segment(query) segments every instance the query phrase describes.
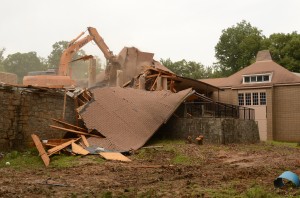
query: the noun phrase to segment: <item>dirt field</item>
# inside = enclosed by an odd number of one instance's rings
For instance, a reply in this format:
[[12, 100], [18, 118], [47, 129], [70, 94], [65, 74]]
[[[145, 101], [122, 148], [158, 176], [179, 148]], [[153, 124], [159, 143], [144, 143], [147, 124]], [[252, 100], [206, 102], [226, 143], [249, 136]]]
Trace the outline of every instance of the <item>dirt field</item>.
[[[51, 158], [50, 167], [45, 168], [36, 151], [32, 150], [23, 153], [17, 152], [5, 153], [0, 160], [0, 197], [271, 197], [300, 196], [299, 189], [290, 187], [283, 189], [274, 189], [273, 182], [283, 171], [290, 170], [299, 173], [300, 163], [300, 156], [299, 149], [296, 144], [266, 143], [243, 145], [205, 145], [188, 144], [183, 141], [157, 141], [150, 146], [160, 146], [155, 148], [147, 148], [139, 150], [129, 157], [133, 162], [126, 162], [105, 161], [95, 154], [83, 157], [69, 156], [62, 155]], [[6, 165], [7, 161], [11, 165]]]

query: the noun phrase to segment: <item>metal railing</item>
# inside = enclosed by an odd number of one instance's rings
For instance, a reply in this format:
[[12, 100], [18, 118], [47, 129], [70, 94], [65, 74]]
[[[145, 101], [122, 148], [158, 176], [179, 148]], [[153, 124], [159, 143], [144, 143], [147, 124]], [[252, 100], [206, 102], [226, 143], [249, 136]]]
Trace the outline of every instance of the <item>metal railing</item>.
[[228, 104], [217, 102], [208, 101], [206, 102], [185, 102], [184, 105], [184, 117], [201, 117], [230, 118], [237, 118], [241, 119], [254, 120], [255, 118], [255, 113], [254, 109], [253, 109], [246, 107]]

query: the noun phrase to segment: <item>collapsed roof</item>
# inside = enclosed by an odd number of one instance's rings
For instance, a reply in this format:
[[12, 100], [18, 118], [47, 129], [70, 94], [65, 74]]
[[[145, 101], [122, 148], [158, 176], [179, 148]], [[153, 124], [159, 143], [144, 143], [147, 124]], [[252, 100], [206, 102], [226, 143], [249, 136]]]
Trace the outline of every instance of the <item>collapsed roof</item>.
[[187, 89], [173, 94], [171, 91], [157, 91], [151, 92], [143, 90], [129, 88], [111, 87], [107, 87], [105, 88], [94, 88], [90, 90], [93, 94], [94, 100], [89, 103], [82, 108], [79, 113], [85, 124], [88, 129], [95, 129], [106, 138], [96, 138], [90, 137], [88, 140], [91, 145], [99, 146], [100, 145], [104, 148], [109, 150], [126, 151], [133, 149], [137, 149], [143, 146], [152, 135], [157, 131], [160, 126], [168, 120], [182, 102], [193, 93], [192, 89]]
[[145, 74], [148, 69], [150, 68], [164, 75], [168, 75], [170, 79], [174, 80], [174, 87], [176, 91], [180, 91], [188, 88], [192, 88], [198, 92], [206, 94], [218, 90], [219, 88], [204, 82], [185, 77], [179, 76], [174, 73], [166, 67], [159, 62], [153, 59], [155, 53], [144, 52], [134, 47], [124, 47], [120, 52], [117, 57], [119, 65], [112, 68], [109, 75], [110, 81], [110, 85], [114, 86], [116, 83], [117, 74], [117, 70], [122, 70], [123, 74], [122, 73], [122, 78], [123, 84], [135, 78], [138, 78], [141, 74]]

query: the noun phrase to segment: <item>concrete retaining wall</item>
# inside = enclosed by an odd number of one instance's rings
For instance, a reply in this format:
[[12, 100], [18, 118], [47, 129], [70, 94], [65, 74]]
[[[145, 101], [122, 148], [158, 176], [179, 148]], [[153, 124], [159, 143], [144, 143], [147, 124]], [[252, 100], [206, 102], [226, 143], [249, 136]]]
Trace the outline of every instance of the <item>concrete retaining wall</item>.
[[[19, 149], [29, 145], [32, 142], [30, 134], [35, 133], [41, 138], [55, 138], [62, 137], [65, 133], [62, 131], [58, 131], [50, 128], [48, 124], [53, 124], [51, 118], [62, 119], [64, 100], [64, 90], [44, 90], [24, 88], [8, 87], [0, 87], [0, 150]], [[75, 123], [75, 111], [73, 99], [67, 98], [65, 118], [70, 123]]]
[[165, 137], [177, 139], [186, 139], [189, 135], [194, 141], [197, 136], [202, 135], [204, 136], [204, 142], [209, 143], [223, 144], [236, 143], [252, 143], [259, 142], [259, 134], [258, 127], [255, 121], [251, 120], [244, 120], [229, 118], [177, 118], [173, 117], [168, 121], [166, 125], [161, 128], [158, 132], [160, 136]]

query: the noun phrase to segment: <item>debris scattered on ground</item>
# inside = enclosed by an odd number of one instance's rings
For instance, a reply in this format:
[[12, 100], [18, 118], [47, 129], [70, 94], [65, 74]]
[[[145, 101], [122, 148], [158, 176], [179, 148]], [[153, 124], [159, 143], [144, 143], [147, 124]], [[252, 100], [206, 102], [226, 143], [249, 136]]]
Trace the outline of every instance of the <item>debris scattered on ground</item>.
[[[130, 161], [132, 161], [131, 160], [120, 153], [107, 151], [104, 149], [94, 149], [91, 147], [89, 147], [89, 143], [84, 135], [78, 135], [79, 137], [78, 138], [64, 139], [53, 139], [45, 140], [41, 141], [39, 137], [37, 135], [33, 134], [31, 136], [42, 159], [46, 167], [49, 166], [50, 162], [50, 156], [57, 154], [62, 151], [67, 152], [71, 154], [78, 155], [99, 154], [105, 159], [109, 160]], [[93, 134], [89, 134], [87, 135], [91, 135]], [[44, 148], [48, 148], [48, 150], [46, 149]]]
[[130, 159], [120, 153], [114, 152], [100, 152], [99, 154], [104, 158], [108, 160], [114, 160], [123, 161], [127, 161], [125, 162], [131, 161]]

